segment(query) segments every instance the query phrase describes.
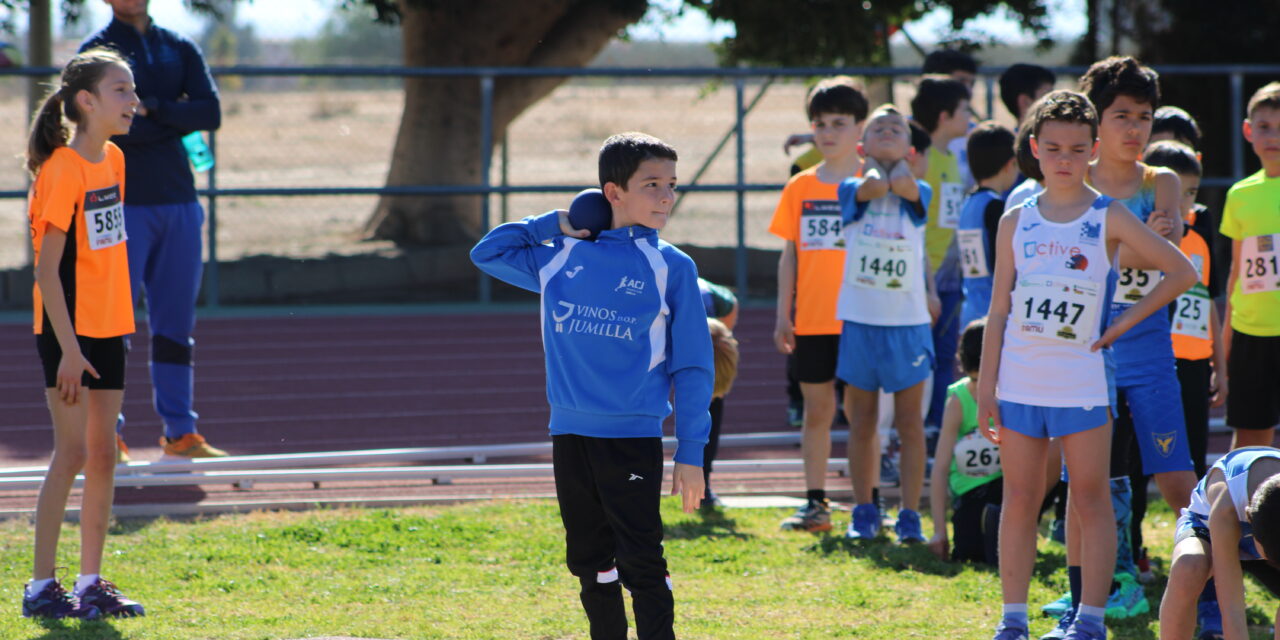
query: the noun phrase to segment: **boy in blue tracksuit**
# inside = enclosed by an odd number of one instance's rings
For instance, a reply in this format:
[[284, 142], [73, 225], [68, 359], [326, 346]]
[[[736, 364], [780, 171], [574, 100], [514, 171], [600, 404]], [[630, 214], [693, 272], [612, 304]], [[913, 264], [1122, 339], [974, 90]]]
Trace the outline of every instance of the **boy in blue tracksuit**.
[[541, 315], [557, 496], [565, 529], [568, 568], [581, 582], [581, 598], [594, 640], [625, 640], [627, 627], [619, 579], [631, 593], [640, 640], [674, 638], [671, 585], [663, 553], [659, 501], [663, 471], [662, 422], [673, 409], [667, 398], [674, 387], [676, 445], [672, 495], [681, 494], [685, 512], [693, 513], [703, 496], [703, 450], [708, 437], [714, 373], [711, 342], [694, 263], [686, 254], [658, 238], [674, 203], [676, 151], [661, 141], [641, 133], [623, 133], [606, 139], [599, 156], [600, 183], [613, 211], [612, 227], [588, 242], [589, 230], [572, 228], [566, 211], [554, 211], [494, 228], [471, 250], [472, 261], [483, 271], [506, 282], [541, 294]]

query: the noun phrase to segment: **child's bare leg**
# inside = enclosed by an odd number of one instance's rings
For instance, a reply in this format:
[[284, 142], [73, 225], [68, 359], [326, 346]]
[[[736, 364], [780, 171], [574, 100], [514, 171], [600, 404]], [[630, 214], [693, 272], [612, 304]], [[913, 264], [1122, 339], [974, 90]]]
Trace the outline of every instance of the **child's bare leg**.
[[846, 415], [850, 424], [850, 433], [847, 449], [849, 469], [855, 504], [870, 504], [873, 499], [873, 489], [879, 484], [879, 458], [880, 454], [879, 437], [877, 426], [879, 410], [879, 390], [868, 391], [846, 384], [844, 391], [844, 400]]
[[1101, 607], [1105, 605], [1115, 568], [1116, 534], [1113, 509], [1111, 504], [1109, 477], [1111, 425], [1109, 420], [1104, 426], [1064, 436], [1062, 440], [1070, 480], [1069, 489], [1069, 505], [1078, 521], [1074, 531], [1079, 531], [1079, 557], [1082, 575], [1081, 605]]
[[113, 501], [116, 454], [115, 426], [123, 398], [123, 390], [91, 390], [88, 395], [88, 410], [86, 436], [86, 457], [84, 467], [85, 480], [81, 508], [81, 574], [100, 574], [105, 540]]
[[38, 496], [36, 512], [33, 577], [37, 579], [53, 578], [56, 559], [56, 551], [68, 497], [76, 476], [85, 463], [85, 424], [88, 412], [88, 402], [83, 398], [75, 405], [67, 405], [61, 399], [56, 389], [46, 389], [46, 400], [49, 407], [54, 429], [54, 452]]
[[1197, 480], [1194, 470], [1183, 470], [1158, 473], [1154, 474], [1154, 478], [1161, 493], [1166, 502], [1173, 510], [1177, 514], [1189, 505], [1191, 495], [1194, 490]]
[[817, 383], [802, 383], [800, 385], [804, 401], [804, 420], [801, 445], [805, 474], [806, 489], [824, 489], [827, 471], [827, 463], [831, 453], [831, 443], [830, 428], [835, 415], [835, 395], [833, 382]]
[[1048, 443], [1046, 439], [1028, 436], [1007, 428], [1000, 430], [1001, 442], [1001, 464], [1004, 477], [1001, 516], [999, 531], [999, 564], [1004, 604], [1018, 604], [1027, 602], [1030, 578], [1034, 567], [1037, 531], [1036, 515], [1043, 498], [1043, 468]]
[[919, 409], [924, 398], [925, 385], [923, 381], [911, 387], [893, 394], [895, 407], [894, 422], [901, 443], [900, 464], [900, 474], [902, 490], [902, 509], [918, 510], [923, 487], [927, 453], [925, 442], [923, 418]]
[[1190, 640], [1196, 626], [1197, 601], [1211, 573], [1212, 565], [1211, 553], [1202, 539], [1191, 537], [1180, 541], [1175, 547], [1170, 565], [1168, 581], [1160, 607], [1160, 640]]

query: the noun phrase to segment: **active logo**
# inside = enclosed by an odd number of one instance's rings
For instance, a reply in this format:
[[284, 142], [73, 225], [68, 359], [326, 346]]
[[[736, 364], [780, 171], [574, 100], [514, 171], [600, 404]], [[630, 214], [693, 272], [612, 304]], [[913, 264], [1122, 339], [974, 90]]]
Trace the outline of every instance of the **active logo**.
[[1166, 458], [1171, 455], [1176, 442], [1177, 432], [1156, 433], [1151, 434], [1161, 456]]
[[572, 279], [583, 269], [583, 265], [579, 265], [570, 270], [565, 271], [566, 277]]
[[1051, 240], [1048, 242], [1040, 242], [1032, 241], [1024, 242], [1023, 249], [1024, 253], [1024, 257], [1028, 259], [1043, 256], [1074, 256], [1081, 253], [1081, 249], [1076, 246], [1068, 246], [1060, 243], [1055, 240]]
[[1101, 222], [1093, 223], [1086, 222], [1082, 222], [1079, 240], [1082, 242], [1095, 245], [1100, 241], [1101, 229]]

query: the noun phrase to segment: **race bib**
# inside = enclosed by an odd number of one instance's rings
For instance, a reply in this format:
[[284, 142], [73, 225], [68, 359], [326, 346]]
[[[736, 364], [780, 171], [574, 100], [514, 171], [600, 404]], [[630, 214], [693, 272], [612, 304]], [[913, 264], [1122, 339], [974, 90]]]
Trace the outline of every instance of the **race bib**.
[[97, 250], [107, 248], [125, 241], [127, 236], [125, 231], [123, 205], [117, 184], [107, 188], [90, 191], [85, 194], [84, 216], [90, 249]]
[[953, 229], [958, 227], [964, 196], [964, 186], [960, 183], [942, 183], [940, 187], [938, 215], [938, 227]]
[[963, 475], [971, 477], [983, 477], [988, 476], [1001, 470], [999, 447], [982, 436], [977, 429], [957, 440], [954, 449], [954, 458], [957, 470]]
[[1162, 273], [1157, 270], [1147, 270], [1131, 268], [1122, 268], [1119, 272], [1119, 276], [1116, 289], [1112, 301], [1121, 304], [1134, 304], [1149, 294], [1162, 279]]
[[1101, 285], [1090, 281], [1058, 276], [1039, 275], [1020, 277], [1012, 294], [1014, 298], [1011, 314], [1015, 316], [1019, 326], [1019, 330], [1024, 336], [1065, 342], [1089, 347], [1093, 332], [1097, 324]]
[[857, 236], [854, 260], [846, 266], [845, 275], [846, 281], [854, 285], [868, 288], [891, 291], [912, 291], [915, 270], [921, 268], [920, 260], [910, 240], [877, 238], [864, 236]]
[[1242, 279], [1239, 290], [1244, 294], [1250, 294], [1280, 290], [1280, 259], [1277, 255], [1277, 240], [1280, 234], [1271, 234], [1248, 237], [1242, 241], [1242, 255], [1239, 275]]
[[965, 229], [957, 231], [957, 236], [962, 264], [962, 271], [963, 277], [970, 278], [986, 277], [990, 275], [986, 258], [986, 250], [983, 238], [983, 229]]
[[1209, 339], [1209, 314], [1211, 301], [1209, 297], [1207, 288], [1201, 283], [1196, 283], [1192, 288], [1178, 297], [1175, 302], [1175, 313], [1172, 325], [1172, 332], [1178, 334], [1200, 339]]
[[845, 245], [841, 232], [841, 215], [838, 201], [808, 200], [803, 202], [800, 223], [800, 250], [843, 249]]

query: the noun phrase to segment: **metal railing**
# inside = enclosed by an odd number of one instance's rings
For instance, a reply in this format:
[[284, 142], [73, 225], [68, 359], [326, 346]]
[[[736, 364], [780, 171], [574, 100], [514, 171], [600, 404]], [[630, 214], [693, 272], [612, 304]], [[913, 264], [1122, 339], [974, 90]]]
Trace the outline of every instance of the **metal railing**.
[[[920, 75], [917, 68], [842, 67], [724, 68], [600, 68], [502, 67], [425, 68], [377, 66], [349, 67], [279, 67], [233, 66], [211, 69], [215, 76], [263, 77], [270, 76], [368, 78], [476, 78], [481, 98], [481, 167], [479, 183], [468, 185], [413, 185], [370, 187], [299, 187], [217, 188], [217, 164], [208, 173], [208, 187], [197, 192], [207, 198], [207, 237], [208, 259], [205, 270], [205, 305], [218, 307], [217, 201], [219, 197], [350, 195], [434, 196], [453, 195], [482, 196], [481, 221], [484, 230], [492, 227], [490, 195], [575, 192], [592, 185], [526, 185], [492, 184], [490, 175], [496, 136], [492, 122], [495, 79], [507, 77], [634, 78], [731, 79], [735, 96], [735, 181], [730, 183], [683, 185], [680, 190], [692, 192], [731, 192], [736, 194], [736, 216], [735, 283], [741, 297], [748, 292], [745, 195], [750, 192], [781, 190], [783, 183], [747, 183], [745, 176], [745, 119], [748, 112], [744, 94], [748, 79], [805, 78], [842, 74], [867, 77], [895, 77]], [[1163, 75], [1226, 76], [1229, 80], [1230, 114], [1244, 114], [1244, 75], [1280, 75], [1280, 65], [1241, 64], [1237, 65], [1158, 65], [1154, 67]], [[1222, 132], [1231, 140], [1231, 176], [1204, 177], [1201, 187], [1225, 187], [1244, 177], [1244, 142], [1238, 131], [1238, 123], [1233, 117]], [[979, 79], [985, 93], [988, 119], [994, 115], [995, 83], [1003, 67], [983, 68]], [[0, 76], [52, 77], [61, 70], [54, 68], [0, 68]], [[488, 302], [491, 298], [491, 280], [481, 273], [478, 281], [479, 301]], [[1051, 67], [1051, 71], [1059, 76], [1080, 75], [1085, 67]], [[0, 190], [0, 198], [26, 198], [26, 191]], [[217, 135], [211, 131], [208, 144], [217, 157]]]

